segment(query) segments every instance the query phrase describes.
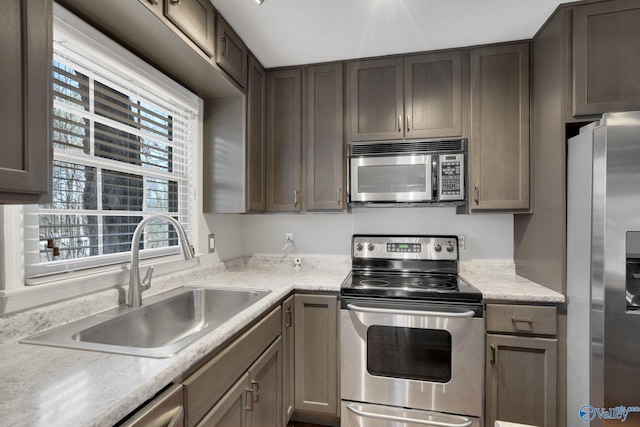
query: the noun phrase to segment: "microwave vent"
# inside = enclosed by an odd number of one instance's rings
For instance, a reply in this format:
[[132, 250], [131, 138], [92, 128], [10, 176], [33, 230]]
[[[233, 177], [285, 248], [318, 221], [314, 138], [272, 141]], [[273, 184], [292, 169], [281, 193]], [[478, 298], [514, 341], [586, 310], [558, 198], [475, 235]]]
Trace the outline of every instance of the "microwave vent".
[[461, 151], [465, 151], [465, 139], [460, 139], [456, 140], [436, 141], [397, 142], [365, 144], [353, 144], [349, 145], [349, 155], [365, 155], [388, 154], [409, 153]]

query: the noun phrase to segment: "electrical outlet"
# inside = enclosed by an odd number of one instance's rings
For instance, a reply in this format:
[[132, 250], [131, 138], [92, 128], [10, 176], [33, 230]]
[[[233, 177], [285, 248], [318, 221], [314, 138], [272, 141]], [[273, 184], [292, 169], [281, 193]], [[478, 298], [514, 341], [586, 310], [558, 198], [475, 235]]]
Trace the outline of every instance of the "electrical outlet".
[[215, 234], [209, 234], [208, 237], [208, 252], [210, 253], [215, 252]]
[[458, 235], [458, 246], [459, 250], [465, 250], [465, 235]]
[[288, 243], [293, 244], [293, 232], [286, 232], [285, 235], [285, 243]]

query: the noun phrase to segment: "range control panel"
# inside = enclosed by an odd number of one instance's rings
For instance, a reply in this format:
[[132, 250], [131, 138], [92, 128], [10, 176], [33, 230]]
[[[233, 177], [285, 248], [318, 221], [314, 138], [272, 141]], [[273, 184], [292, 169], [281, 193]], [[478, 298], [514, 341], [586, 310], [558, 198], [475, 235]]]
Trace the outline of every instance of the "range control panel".
[[457, 236], [392, 236], [370, 235], [354, 235], [352, 245], [352, 255], [354, 258], [375, 259], [399, 259], [436, 260], [458, 260], [458, 241]]

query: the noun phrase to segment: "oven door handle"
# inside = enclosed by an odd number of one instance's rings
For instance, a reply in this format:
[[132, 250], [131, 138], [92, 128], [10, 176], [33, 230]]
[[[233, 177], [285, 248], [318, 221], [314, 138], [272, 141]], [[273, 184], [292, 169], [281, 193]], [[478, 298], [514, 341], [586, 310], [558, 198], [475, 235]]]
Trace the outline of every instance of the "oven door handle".
[[347, 304], [347, 308], [352, 311], [365, 313], [388, 314], [413, 315], [446, 317], [458, 317], [469, 318], [474, 316], [475, 312], [472, 310], [468, 310], [457, 312], [436, 311], [414, 310], [391, 309], [367, 307], [364, 307], [352, 304]]
[[472, 425], [472, 421], [467, 418], [455, 416], [466, 421], [459, 423], [450, 423], [439, 421], [404, 417], [393, 415], [377, 413], [368, 412], [360, 410], [349, 404], [346, 406], [348, 410], [358, 415], [371, 418], [402, 422], [406, 423], [408, 422], [416, 424], [427, 425], [439, 427], [468, 427]]

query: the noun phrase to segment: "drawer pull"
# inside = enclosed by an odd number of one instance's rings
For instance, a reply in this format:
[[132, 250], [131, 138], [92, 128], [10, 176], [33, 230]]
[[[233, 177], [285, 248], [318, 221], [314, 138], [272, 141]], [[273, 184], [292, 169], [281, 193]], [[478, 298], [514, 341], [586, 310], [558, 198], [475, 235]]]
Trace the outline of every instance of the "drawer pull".
[[247, 393], [246, 399], [247, 401], [245, 408], [245, 410], [250, 412], [254, 410], [254, 404], [253, 406], [254, 400], [254, 389], [252, 388], [250, 389], [245, 389], [245, 393]]
[[256, 381], [251, 381], [252, 386], [255, 386], [255, 391], [254, 402], [259, 403], [260, 401], [260, 383]]
[[291, 327], [293, 326], [292, 319], [292, 309], [290, 306], [285, 312], [285, 326], [287, 327]]
[[[512, 317], [511, 320], [513, 324], [514, 329], [518, 330], [519, 329], [525, 329], [529, 331], [533, 330], [533, 325], [534, 321], [530, 318], [524, 318], [524, 319]], [[526, 324], [529, 326], [523, 327], [519, 327], [519, 324]]]
[[180, 406], [178, 411], [170, 421], [167, 427], [177, 427], [181, 425], [183, 420], [184, 414], [184, 407]]

